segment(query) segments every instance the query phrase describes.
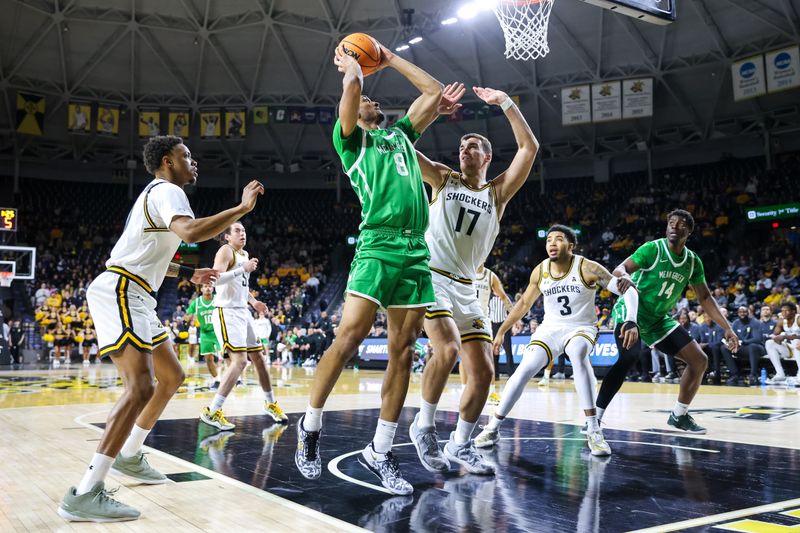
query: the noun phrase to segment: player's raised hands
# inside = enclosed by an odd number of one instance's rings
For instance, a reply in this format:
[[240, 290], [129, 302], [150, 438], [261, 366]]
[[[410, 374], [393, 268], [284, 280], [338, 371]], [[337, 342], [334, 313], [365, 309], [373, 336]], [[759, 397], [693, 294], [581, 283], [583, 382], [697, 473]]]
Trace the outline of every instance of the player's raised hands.
[[463, 83], [454, 82], [444, 87], [440, 101], [436, 112], [441, 115], [450, 115], [462, 107], [462, 104], [458, 103], [467, 91]]
[[244, 187], [242, 195], [241, 204], [249, 212], [253, 210], [256, 204], [259, 195], [264, 195], [264, 188], [262, 184], [256, 180], [253, 180]]
[[482, 100], [488, 104], [493, 105], [499, 105], [509, 98], [506, 93], [492, 88], [476, 87], [472, 87], [474, 93]]
[[349, 70], [353, 70], [360, 71], [361, 68], [358, 62], [353, 56], [346, 54], [342, 53], [340, 49], [337, 47], [334, 54], [334, 63], [337, 67], [339, 72], [344, 73]]
[[376, 71], [380, 70], [388, 66], [389, 64], [395, 56], [395, 54], [381, 43], [378, 44], [380, 48], [381, 56], [381, 60], [379, 65], [376, 69]]
[[258, 265], [258, 259], [256, 258], [251, 258], [242, 265], [244, 270], [246, 273], [250, 273], [257, 269]]
[[219, 272], [212, 268], [196, 268], [191, 278], [191, 282], [197, 285], [210, 284], [215, 283], [219, 276]]

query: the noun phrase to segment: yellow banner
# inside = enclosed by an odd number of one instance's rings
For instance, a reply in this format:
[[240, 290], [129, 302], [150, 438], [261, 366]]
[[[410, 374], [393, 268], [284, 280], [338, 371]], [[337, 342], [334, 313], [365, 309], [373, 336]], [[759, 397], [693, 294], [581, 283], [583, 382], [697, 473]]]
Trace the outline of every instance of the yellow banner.
[[41, 136], [43, 132], [43, 124], [46, 105], [44, 96], [29, 93], [17, 92], [16, 109], [17, 123], [16, 132], [31, 135]]
[[175, 111], [171, 110], [169, 113], [169, 122], [168, 126], [170, 135], [179, 136], [184, 138], [189, 136], [189, 113], [186, 111]]
[[221, 119], [220, 112], [216, 110], [212, 111], [200, 112], [200, 133], [201, 139], [215, 139], [221, 137]]
[[242, 139], [246, 136], [245, 119], [245, 111], [241, 110], [225, 110], [225, 137], [231, 139]]
[[96, 131], [101, 134], [111, 136], [117, 136], [119, 133], [119, 107], [115, 105], [99, 104], [97, 116]]
[[75, 102], [68, 103], [68, 129], [69, 133], [86, 134], [90, 133], [91, 125], [91, 107], [89, 103]]
[[153, 137], [161, 134], [160, 123], [160, 114], [159, 110], [139, 110], [139, 117], [138, 132], [140, 137]]

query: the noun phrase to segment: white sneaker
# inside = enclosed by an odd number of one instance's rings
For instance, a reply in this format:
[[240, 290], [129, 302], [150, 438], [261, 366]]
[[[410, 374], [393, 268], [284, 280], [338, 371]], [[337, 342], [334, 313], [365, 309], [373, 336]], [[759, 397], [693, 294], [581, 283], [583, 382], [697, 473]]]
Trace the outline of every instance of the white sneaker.
[[786, 384], [788, 378], [784, 375], [776, 375], [771, 378], [766, 379], [766, 384], [769, 385], [781, 385]]
[[565, 374], [563, 373], [558, 373], [551, 375], [551, 379], [558, 380], [564, 380], [565, 378]]
[[611, 448], [605, 440], [601, 429], [589, 433], [587, 433], [587, 444], [593, 456], [607, 456], [611, 455]]
[[500, 440], [499, 433], [499, 429], [493, 430], [489, 429], [487, 426], [481, 426], [482, 431], [474, 439], [474, 443], [475, 447], [480, 448], [490, 448], [494, 446]]
[[446, 444], [444, 448], [444, 455], [452, 463], [457, 463], [461, 465], [471, 474], [486, 475], [491, 475], [495, 474], [495, 468], [484, 461], [482, 456], [478, 453], [473, 440], [470, 440], [460, 446], [454, 442], [454, 436], [455, 432], [451, 432], [450, 439]]

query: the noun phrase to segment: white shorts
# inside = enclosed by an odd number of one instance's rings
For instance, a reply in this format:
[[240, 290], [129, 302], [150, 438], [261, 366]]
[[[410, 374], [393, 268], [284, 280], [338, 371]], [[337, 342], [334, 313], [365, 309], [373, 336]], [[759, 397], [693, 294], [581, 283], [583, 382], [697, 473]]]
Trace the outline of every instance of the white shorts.
[[432, 275], [433, 286], [436, 299], [436, 303], [428, 307], [425, 315], [425, 319], [434, 319], [448, 317], [453, 319], [459, 332], [462, 342], [477, 340], [482, 340], [492, 343], [490, 324], [483, 312], [477, 297], [476, 289], [470, 284], [451, 279], [433, 270]]
[[598, 333], [597, 327], [593, 326], [576, 326], [544, 325], [539, 326], [532, 336], [529, 343], [526, 348], [526, 352], [534, 346], [541, 346], [546, 352], [550, 363], [556, 357], [565, 352], [566, 346], [573, 338], [582, 337], [590, 342], [594, 347]]
[[223, 352], [227, 351], [236, 352], [258, 351], [263, 348], [255, 333], [254, 322], [248, 308], [226, 308], [216, 307], [212, 315], [212, 322], [219, 346]]
[[768, 339], [765, 344], [767, 352], [774, 351], [779, 354], [780, 358], [787, 360], [792, 359], [796, 353], [800, 353], [800, 350], [798, 349], [796, 344], [790, 342], [784, 341], [780, 343], [775, 342], [773, 339]]
[[151, 352], [153, 348], [169, 338], [168, 332], [157, 316], [155, 294], [144, 280], [118, 267], [105, 271], [92, 281], [87, 290], [87, 303], [96, 328], [99, 356], [112, 355], [131, 344], [142, 352]]

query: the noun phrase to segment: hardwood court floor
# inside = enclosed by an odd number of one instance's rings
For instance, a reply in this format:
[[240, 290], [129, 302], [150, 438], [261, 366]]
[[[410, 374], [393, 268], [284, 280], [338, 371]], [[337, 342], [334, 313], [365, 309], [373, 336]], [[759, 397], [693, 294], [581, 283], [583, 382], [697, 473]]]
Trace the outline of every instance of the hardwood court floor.
[[[382, 372], [345, 370], [328, 405], [322, 442], [323, 463], [336, 462], [316, 484], [299, 479], [293, 465], [294, 427], [283, 430], [268, 423], [262, 413], [262, 399], [252, 371], [247, 374], [248, 387], [236, 389], [225, 405], [226, 414], [240, 425], [232, 435], [217, 435], [196, 422], [197, 415], [213, 396], [199, 367], [189, 368], [187, 384], [171, 402], [148, 440], [150, 463], [175, 481], [162, 486], [142, 486], [112, 475], [107, 479], [109, 487], [121, 486], [117, 497], [143, 511], [139, 521], [103, 525], [66, 523], [54, 512], [67, 487], [78, 482], [101, 434], [100, 427], [121, 389], [112, 365], [78, 366], [41, 370], [0, 370], [0, 459], [0, 531], [222, 531], [343, 531], [364, 528], [380, 531], [443, 531], [464, 530], [539, 531], [711, 530], [760, 531], [800, 524], [800, 482], [790, 476], [800, 468], [800, 389], [703, 387], [692, 407], [696, 420], [710, 430], [707, 436], [675, 435], [665, 423], [679, 386], [626, 383], [605, 416], [615, 455], [600, 464], [589, 456], [576, 425], [583, 423], [571, 381], [554, 382], [546, 389], [531, 383], [510, 416], [494, 458], [502, 469], [495, 482], [453, 471], [438, 477], [421, 469], [408, 443], [407, 426], [419, 401], [419, 375], [414, 375], [396, 440], [396, 452], [416, 492], [413, 499], [389, 498], [355, 462], [355, 452], [370, 441], [379, 404]], [[305, 407], [314, 370], [273, 368], [271, 373], [279, 401], [294, 423]], [[456, 421], [459, 382], [453, 376], [440, 404], [439, 427], [443, 440]]]

